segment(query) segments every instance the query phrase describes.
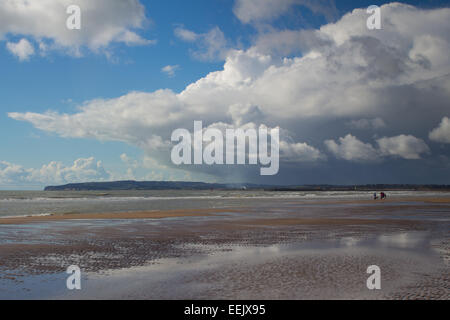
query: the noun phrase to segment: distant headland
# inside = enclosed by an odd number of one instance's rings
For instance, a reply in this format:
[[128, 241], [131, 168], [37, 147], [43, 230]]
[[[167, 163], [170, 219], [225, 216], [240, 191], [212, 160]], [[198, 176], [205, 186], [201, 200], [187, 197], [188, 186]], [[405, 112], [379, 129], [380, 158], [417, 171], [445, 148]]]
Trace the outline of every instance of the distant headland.
[[93, 191], [148, 190], [247, 190], [287, 191], [389, 191], [400, 190], [423, 191], [450, 191], [450, 185], [432, 185], [410, 184], [378, 184], [356, 185], [296, 185], [284, 186], [241, 183], [224, 184], [216, 183], [195, 182], [175, 181], [133, 181], [98, 182], [74, 183], [57, 186], [49, 186], [45, 187], [44, 191]]

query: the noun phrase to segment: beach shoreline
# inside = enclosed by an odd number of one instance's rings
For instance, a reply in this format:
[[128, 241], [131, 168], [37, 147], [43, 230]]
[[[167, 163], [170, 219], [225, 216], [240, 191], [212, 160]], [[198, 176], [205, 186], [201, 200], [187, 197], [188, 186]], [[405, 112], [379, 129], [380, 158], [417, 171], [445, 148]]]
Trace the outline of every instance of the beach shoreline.
[[[54, 214], [31, 216], [16, 216], [0, 217], [0, 225], [10, 225], [69, 220], [119, 220], [128, 219], [132, 220], [141, 219], [158, 219], [186, 217], [207, 216], [225, 211], [230, 212], [238, 212], [240, 208], [223, 206], [222, 208], [209, 208], [187, 209], [165, 210], [139, 211], [122, 212], [76, 213]], [[313, 200], [309, 200], [285, 199], [290, 203], [301, 205], [369, 205], [397, 204], [410, 205], [414, 206], [418, 204], [432, 204], [437, 205], [450, 203], [450, 197], [427, 197], [414, 197], [392, 198], [384, 200], [323, 200], [319, 201]], [[280, 201], [278, 198], [274, 200]]]
[[[40, 217], [0, 219], [0, 298], [53, 299], [339, 299], [450, 299], [450, 293], [450, 203], [446, 197], [404, 197], [385, 201], [357, 200], [300, 201], [296, 199], [266, 200], [246, 206], [90, 214], [70, 214]], [[84, 276], [84, 289], [79, 292], [67, 291], [65, 286], [66, 268], [71, 265], [79, 266]], [[376, 292], [369, 291], [365, 285], [367, 277], [366, 268], [374, 264], [381, 266], [384, 281], [383, 290]]]

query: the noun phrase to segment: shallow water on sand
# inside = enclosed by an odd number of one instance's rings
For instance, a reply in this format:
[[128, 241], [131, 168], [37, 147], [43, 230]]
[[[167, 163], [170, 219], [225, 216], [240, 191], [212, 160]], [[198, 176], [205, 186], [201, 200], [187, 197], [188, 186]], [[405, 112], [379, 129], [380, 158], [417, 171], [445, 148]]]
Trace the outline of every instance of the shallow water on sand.
[[[189, 257], [169, 258], [160, 259], [142, 266], [116, 270], [105, 270], [99, 273], [83, 273], [81, 291], [67, 291], [65, 282], [68, 275], [63, 273], [29, 276], [21, 278], [19, 283], [9, 280], [0, 280], [0, 298], [5, 299], [21, 298], [32, 299], [40, 298], [65, 299], [208, 299], [309, 299], [316, 298], [339, 299], [343, 298], [374, 299], [383, 298], [395, 293], [400, 286], [406, 286], [416, 283], [420, 274], [434, 272], [443, 266], [439, 253], [432, 246], [432, 240], [428, 232], [417, 231], [382, 235], [365, 238], [347, 237], [334, 240], [317, 240], [265, 246], [219, 245], [182, 244], [182, 249], [194, 248], [200, 253]], [[367, 266], [377, 264], [382, 271], [382, 290], [371, 291], [366, 288]]]
[[[242, 198], [228, 195], [224, 200], [198, 199], [165, 201], [179, 206], [184, 200], [191, 205], [207, 208], [227, 204], [228, 208], [217, 210], [206, 216], [189, 216], [158, 219], [85, 220], [25, 222], [19, 225], [0, 225], [0, 299], [64, 299], [273, 299], [383, 299], [387, 298], [438, 299], [450, 299], [450, 227], [450, 202], [425, 201], [417, 198], [390, 202], [354, 201], [335, 202], [307, 201], [297, 198], [252, 197]], [[67, 291], [65, 270], [74, 263], [82, 269], [82, 291]], [[382, 290], [367, 290], [367, 268], [372, 265], [380, 266], [382, 275]]]

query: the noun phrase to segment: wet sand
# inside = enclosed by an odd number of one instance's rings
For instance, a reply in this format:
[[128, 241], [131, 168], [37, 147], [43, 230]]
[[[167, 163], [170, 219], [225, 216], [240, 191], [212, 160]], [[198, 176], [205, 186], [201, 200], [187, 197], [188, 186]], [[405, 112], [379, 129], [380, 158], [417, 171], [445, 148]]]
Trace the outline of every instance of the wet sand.
[[[279, 201], [261, 202], [259, 206], [244, 207], [103, 214], [76, 214], [42, 217], [1, 219], [9, 221], [0, 225], [0, 299], [104, 299], [391, 299], [450, 299], [449, 263], [450, 259], [450, 202], [445, 198], [407, 198], [382, 201], [323, 201], [319, 202]], [[82, 271], [82, 291], [68, 291], [64, 283], [68, 276], [65, 271], [69, 265], [79, 265]], [[366, 286], [367, 267], [374, 264], [380, 266], [382, 273], [382, 290], [368, 290]]]

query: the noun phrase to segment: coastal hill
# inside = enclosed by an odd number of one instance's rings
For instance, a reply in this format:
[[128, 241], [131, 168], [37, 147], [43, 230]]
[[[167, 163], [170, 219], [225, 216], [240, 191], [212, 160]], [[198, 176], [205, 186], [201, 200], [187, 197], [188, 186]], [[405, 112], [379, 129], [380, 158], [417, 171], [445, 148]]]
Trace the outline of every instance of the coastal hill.
[[114, 182], [100, 182], [74, 183], [58, 186], [49, 186], [45, 187], [44, 191], [89, 191], [93, 190], [98, 191], [127, 190], [208, 190], [212, 189], [233, 190], [254, 189], [272, 191], [374, 191], [405, 190], [428, 191], [432, 190], [437, 191], [450, 191], [450, 185], [426, 185], [404, 184], [379, 184], [357, 185], [313, 185], [291, 186], [260, 185], [256, 184], [237, 184], [226, 184], [195, 182], [171, 181], [116, 181]]
[[99, 182], [75, 183], [58, 186], [51, 186], [45, 187], [44, 191], [86, 191], [91, 190], [100, 191], [123, 190], [198, 190], [221, 189], [243, 189], [254, 185], [234, 184], [221, 184], [197, 182], [189, 182], [155, 181], [117, 181], [113, 182]]

